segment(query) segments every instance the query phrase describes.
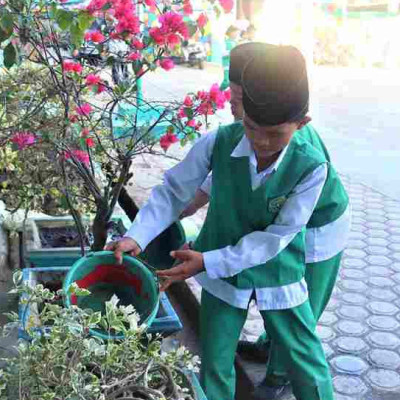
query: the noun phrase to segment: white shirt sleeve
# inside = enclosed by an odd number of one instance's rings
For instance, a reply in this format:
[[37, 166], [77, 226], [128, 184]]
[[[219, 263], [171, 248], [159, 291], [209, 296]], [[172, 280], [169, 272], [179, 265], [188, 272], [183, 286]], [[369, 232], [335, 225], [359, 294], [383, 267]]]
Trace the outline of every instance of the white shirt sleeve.
[[212, 279], [229, 277], [237, 274], [244, 270], [264, 263], [272, 259], [284, 249], [305, 226], [310, 218], [319, 198], [327, 177], [327, 164], [322, 164], [302, 180], [294, 189], [287, 199], [275, 220], [273, 224], [269, 225], [264, 231], [258, 231], [245, 235], [235, 246], [228, 246], [224, 248], [203, 253], [205, 268], [208, 276]]
[[209, 197], [211, 193], [212, 183], [212, 173], [210, 173], [200, 187], [200, 189], [204, 192], [205, 192]]
[[141, 208], [130, 228], [124, 236], [133, 238], [139, 245], [143, 251], [150, 242], [175, 221], [178, 220], [180, 214], [186, 207], [194, 197], [196, 191], [204, 181], [210, 171], [211, 158], [215, 142], [217, 132], [216, 130], [202, 136], [193, 146], [183, 161], [179, 163], [164, 174], [163, 184], [155, 187], [152, 191], [148, 201], [145, 206]]

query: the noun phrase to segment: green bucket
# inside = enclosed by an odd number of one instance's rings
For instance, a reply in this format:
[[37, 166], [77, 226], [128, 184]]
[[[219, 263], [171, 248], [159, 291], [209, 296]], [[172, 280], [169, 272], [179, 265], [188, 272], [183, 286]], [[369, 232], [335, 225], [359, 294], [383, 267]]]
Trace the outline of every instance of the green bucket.
[[170, 251], [180, 249], [186, 241], [185, 231], [179, 221], [174, 223], [165, 230], [158, 236], [154, 240], [150, 242], [143, 253], [139, 254], [139, 258], [143, 260], [154, 268], [159, 270], [168, 269], [172, 267], [175, 261], [170, 255]]
[[[157, 278], [139, 259], [124, 255], [122, 265], [117, 265], [113, 252], [107, 251], [102, 251], [89, 254], [75, 262], [69, 271], [65, 279], [63, 288], [66, 294], [65, 301], [66, 308], [77, 304], [80, 308], [103, 312], [105, 311], [105, 302], [109, 301], [114, 294], [120, 299], [119, 304], [124, 306], [133, 305], [140, 317], [140, 324], [151, 325], [158, 312], [160, 293]], [[88, 296], [80, 297], [68, 294], [69, 286], [75, 282], [79, 287], [87, 289], [92, 293]], [[98, 330], [91, 330], [91, 335], [105, 339], [123, 339], [123, 334], [111, 334]]]

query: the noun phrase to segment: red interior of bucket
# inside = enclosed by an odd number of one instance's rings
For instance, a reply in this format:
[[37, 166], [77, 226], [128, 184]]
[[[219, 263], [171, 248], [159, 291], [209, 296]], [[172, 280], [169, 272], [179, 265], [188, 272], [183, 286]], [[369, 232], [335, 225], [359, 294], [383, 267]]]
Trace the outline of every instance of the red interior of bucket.
[[[132, 287], [135, 291], [137, 296], [142, 296], [142, 280], [137, 275], [130, 272], [127, 268], [122, 265], [109, 265], [97, 265], [92, 272], [89, 273], [81, 279], [76, 281], [76, 284], [81, 288], [88, 288], [99, 282], [114, 284], [118, 284]], [[77, 304], [77, 296], [72, 294], [71, 299], [71, 303], [75, 305]]]

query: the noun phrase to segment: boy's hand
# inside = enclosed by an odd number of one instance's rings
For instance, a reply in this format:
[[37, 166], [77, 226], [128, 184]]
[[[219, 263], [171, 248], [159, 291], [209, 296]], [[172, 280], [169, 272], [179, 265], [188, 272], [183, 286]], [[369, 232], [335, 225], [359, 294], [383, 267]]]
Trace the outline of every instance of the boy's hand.
[[132, 256], [136, 256], [142, 251], [140, 247], [134, 239], [128, 238], [126, 237], [118, 241], [109, 243], [105, 248], [105, 250], [114, 251], [115, 258], [117, 259], [117, 264], [122, 264], [123, 253], [128, 253]]
[[161, 283], [160, 290], [165, 291], [172, 283], [185, 280], [199, 273], [204, 270], [204, 264], [203, 257], [202, 253], [190, 250], [179, 250], [171, 252], [171, 256], [181, 263], [180, 264], [170, 269], [162, 271], [157, 271], [158, 276], [166, 279]]

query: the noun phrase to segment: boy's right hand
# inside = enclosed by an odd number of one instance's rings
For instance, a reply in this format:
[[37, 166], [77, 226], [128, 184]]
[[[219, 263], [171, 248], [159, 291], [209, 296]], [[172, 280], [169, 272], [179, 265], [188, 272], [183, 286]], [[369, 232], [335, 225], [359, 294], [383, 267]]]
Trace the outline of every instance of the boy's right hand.
[[106, 245], [105, 250], [113, 251], [118, 264], [122, 264], [123, 253], [128, 253], [132, 256], [137, 256], [142, 250], [138, 244], [135, 240], [131, 238], [126, 237], [118, 241], [112, 242]]

